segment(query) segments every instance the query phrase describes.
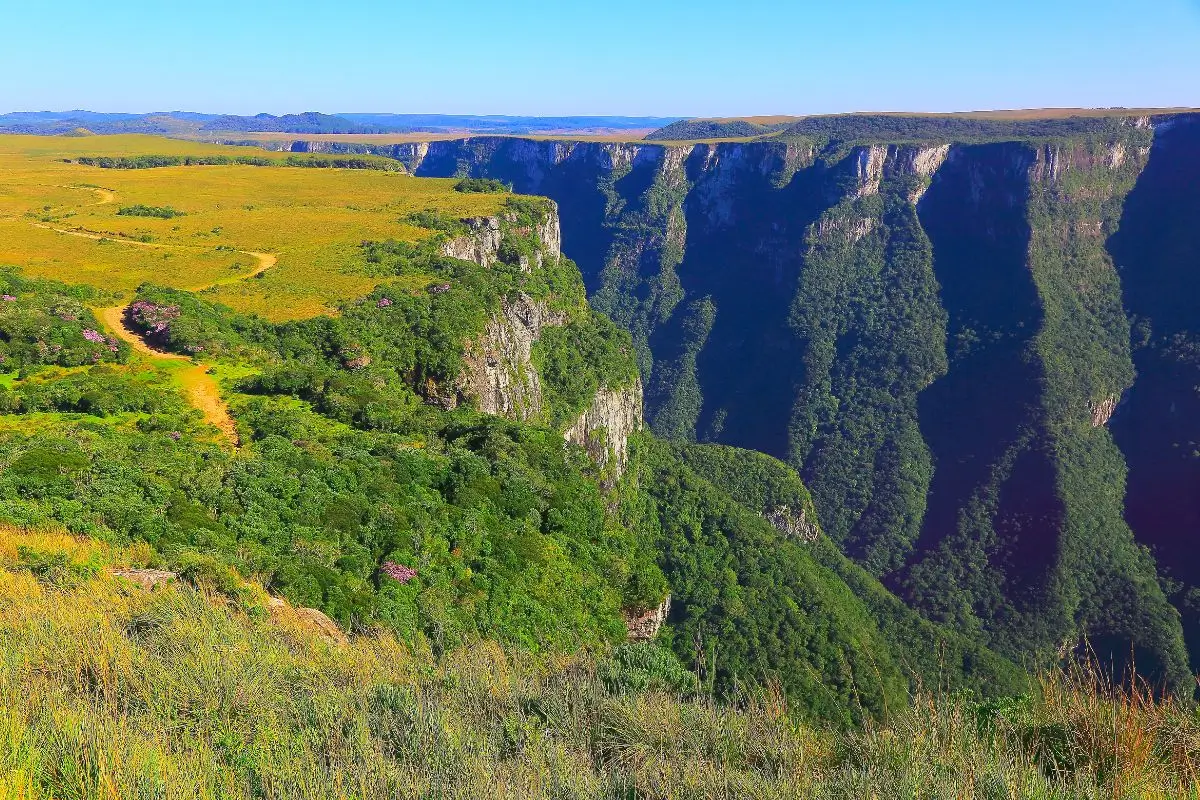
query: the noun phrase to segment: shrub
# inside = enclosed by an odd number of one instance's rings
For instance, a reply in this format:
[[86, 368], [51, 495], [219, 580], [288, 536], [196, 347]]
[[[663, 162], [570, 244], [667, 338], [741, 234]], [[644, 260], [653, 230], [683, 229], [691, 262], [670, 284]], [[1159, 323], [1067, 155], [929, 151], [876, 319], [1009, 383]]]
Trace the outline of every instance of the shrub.
[[455, 184], [454, 189], [459, 192], [468, 193], [503, 193], [512, 191], [512, 186], [495, 179], [475, 178], [464, 178]]

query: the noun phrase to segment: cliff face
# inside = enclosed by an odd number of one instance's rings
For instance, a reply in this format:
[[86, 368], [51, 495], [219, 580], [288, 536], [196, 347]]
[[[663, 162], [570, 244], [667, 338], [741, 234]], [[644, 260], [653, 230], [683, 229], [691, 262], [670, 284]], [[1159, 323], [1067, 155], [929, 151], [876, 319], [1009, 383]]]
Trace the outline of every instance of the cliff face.
[[[1086, 636], [1119, 659], [1133, 653], [1140, 669], [1180, 683], [1188, 673], [1177, 621], [1155, 579], [1160, 568], [1183, 581], [1173, 598], [1200, 650], [1200, 571], [1183, 531], [1200, 516], [1187, 497], [1196, 478], [1195, 384], [1195, 266], [1200, 249], [1192, 233], [1199, 194], [1200, 127], [1191, 117], [1124, 120], [1079, 131], [977, 143], [932, 138], [920, 145], [873, 140], [853, 147], [810, 135], [765, 142], [682, 145], [549, 142], [487, 137], [397, 145], [369, 150], [401, 160], [413, 175], [494, 177], [512, 183], [518, 192], [550, 196], [561, 208], [563, 251], [580, 265], [592, 304], [631, 332], [639, 357], [649, 427], [664, 436], [745, 446], [787, 459], [811, 488], [822, 528], [848, 553], [922, 610], [1019, 657], [1049, 658]], [[1159, 547], [1158, 565], [1137, 546], [1139, 540]]]
[[[566, 325], [570, 320], [567, 312], [552, 309], [549, 303], [521, 294], [501, 301], [501, 309], [487, 320], [483, 334], [466, 343], [463, 369], [450, 393], [431, 388], [430, 395], [450, 408], [463, 401], [474, 402], [481, 411], [524, 421], [545, 417], [545, 402], [542, 381], [533, 362], [533, 348], [546, 328]], [[585, 448], [602, 470], [604, 484], [610, 489], [623, 474], [628, 461], [628, 438], [643, 425], [643, 394], [640, 380], [627, 387], [600, 386], [588, 408], [564, 431], [564, 439]], [[472, 261], [488, 269], [499, 261], [502, 243], [507, 234], [532, 235], [539, 246], [518, 259], [522, 271], [531, 273], [560, 258], [560, 224], [556, 207], [552, 205], [530, 231], [511, 229], [517, 221], [513, 215], [462, 220], [468, 231], [444, 240], [441, 247], [442, 255]]]
[[514, 301], [504, 300], [501, 312], [488, 319], [483, 336], [469, 344], [464, 359], [464, 369], [455, 388], [460, 396], [474, 400], [481, 411], [525, 421], [541, 416], [543, 409], [543, 395], [541, 382], [531, 359], [533, 345], [545, 326], [565, 324], [565, 317], [549, 310], [546, 304], [534, 301], [523, 294]]
[[[500, 249], [505, 233], [506, 224], [511, 226], [515, 221], [515, 215], [510, 214], [497, 217], [483, 217], [469, 218], [462, 221], [467, 228], [465, 232], [447, 239], [442, 245], [441, 251], [443, 255], [470, 261], [486, 268], [493, 266], [500, 259]], [[559, 215], [555, 206], [551, 205], [546, 215], [529, 231], [517, 231], [521, 234], [531, 234], [539, 246], [530, 254], [519, 255], [522, 270], [528, 272], [542, 268], [544, 259], [558, 259], [561, 255], [561, 231]]]
[[604, 386], [598, 391], [591, 405], [567, 430], [564, 435], [567, 441], [584, 447], [606, 474], [610, 482], [622, 476], [628, 462], [628, 441], [630, 436], [641, 429], [643, 422], [643, 390], [640, 381], [630, 387], [616, 390]]

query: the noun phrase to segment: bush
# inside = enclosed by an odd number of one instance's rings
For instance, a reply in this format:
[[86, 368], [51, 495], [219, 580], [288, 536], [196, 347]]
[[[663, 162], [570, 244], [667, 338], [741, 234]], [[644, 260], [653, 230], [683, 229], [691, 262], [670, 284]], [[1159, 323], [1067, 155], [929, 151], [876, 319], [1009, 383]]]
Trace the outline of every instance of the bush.
[[186, 215], [185, 212], [180, 211], [168, 206], [166, 207], [156, 207], [138, 204], [138, 205], [120, 207], [117, 214], [121, 216], [151, 217], [163, 219], [171, 219]]
[[695, 674], [685, 669], [671, 651], [653, 643], [631, 643], [616, 647], [609, 656], [598, 663], [597, 674], [607, 690], [614, 694], [643, 694], [649, 692], [662, 692], [683, 697], [694, 697], [700, 692], [700, 682]]
[[512, 191], [512, 186], [495, 179], [475, 178], [464, 178], [455, 184], [454, 189], [459, 192], [468, 193], [504, 193]]

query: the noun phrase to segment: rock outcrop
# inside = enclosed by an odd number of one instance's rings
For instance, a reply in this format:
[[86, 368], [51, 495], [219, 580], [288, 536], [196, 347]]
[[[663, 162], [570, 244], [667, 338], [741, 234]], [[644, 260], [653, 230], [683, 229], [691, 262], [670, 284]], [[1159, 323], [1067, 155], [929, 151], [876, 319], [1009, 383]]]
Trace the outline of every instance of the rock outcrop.
[[474, 262], [488, 269], [497, 261], [502, 238], [501, 223], [498, 217], [477, 217], [462, 220], [469, 227], [469, 232], [450, 238], [441, 245], [441, 253], [446, 256]]
[[671, 605], [671, 596], [667, 595], [657, 607], [639, 612], [627, 612], [623, 614], [629, 640], [635, 642], [644, 642], [652, 640], [666, 622], [669, 616]]
[[151, 590], [160, 586], [173, 584], [178, 580], [178, 576], [175, 572], [156, 569], [142, 568], [131, 568], [127, 569], [117, 569], [112, 572], [113, 576], [127, 581], [145, 590]]
[[786, 505], [782, 505], [768, 509], [763, 515], [776, 529], [784, 537], [810, 543], [817, 541], [820, 534], [820, 529], [815, 519], [811, 517], [806, 509], [793, 509]]
[[628, 442], [630, 435], [641, 429], [643, 422], [643, 390], [640, 381], [635, 381], [633, 385], [624, 389], [615, 390], [603, 387], [598, 391], [591, 405], [564, 434], [565, 440], [585, 448], [594, 460], [606, 474], [605, 482], [610, 485], [620, 478], [628, 464]]
[[[516, 222], [516, 214], [504, 214], [500, 216], [467, 218], [461, 221], [469, 228], [467, 232], [448, 239], [441, 245], [441, 254], [473, 262], [489, 269], [498, 261], [506, 227]], [[541, 268], [546, 259], [558, 259], [561, 255], [561, 227], [557, 206], [552, 202], [548, 204], [547, 212], [531, 231], [529, 229], [512, 231], [519, 234], [533, 233], [540, 245], [531, 257], [521, 255], [520, 266], [523, 271], [529, 272]]]
[[1091, 417], [1091, 423], [1093, 427], [1101, 427], [1107, 424], [1111, 418], [1118, 404], [1118, 398], [1114, 396], [1110, 396], [1098, 402], [1089, 402], [1089, 410]]
[[543, 395], [540, 379], [532, 363], [532, 347], [544, 327], [562, 325], [566, 320], [565, 315], [549, 310], [547, 306], [522, 294], [514, 301], [504, 300], [501, 312], [489, 318], [482, 336], [468, 344], [464, 359], [464, 368], [455, 386], [456, 400], [443, 404], [452, 406], [462, 399], [474, 400], [482, 412], [506, 416], [523, 421], [540, 415], [543, 408]]

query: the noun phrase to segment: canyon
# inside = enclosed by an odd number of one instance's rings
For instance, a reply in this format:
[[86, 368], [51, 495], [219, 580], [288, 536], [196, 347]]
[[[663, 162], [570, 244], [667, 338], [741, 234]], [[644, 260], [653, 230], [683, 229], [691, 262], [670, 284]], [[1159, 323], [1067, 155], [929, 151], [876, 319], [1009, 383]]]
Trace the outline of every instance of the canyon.
[[551, 197], [561, 210], [562, 251], [580, 266], [592, 305], [632, 333], [644, 385], [646, 424], [666, 439], [729, 444], [777, 456], [797, 468], [812, 492], [821, 528], [849, 555], [921, 611], [1015, 657], [1089, 646], [1165, 680], [1184, 683], [1200, 652], [1200, 568], [1192, 539], [1200, 513], [1193, 491], [1200, 474], [1196, 341], [1200, 239], [1193, 222], [1200, 207], [1200, 118], [1165, 115], [1108, 118], [978, 134], [911, 123], [902, 133], [857, 117], [758, 141], [705, 143], [579, 142], [493, 137], [381, 145], [296, 141], [270, 145], [295, 151], [365, 152], [397, 159], [415, 176], [500, 178], [520, 192]]

